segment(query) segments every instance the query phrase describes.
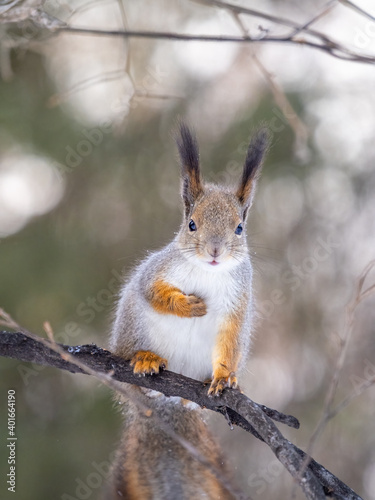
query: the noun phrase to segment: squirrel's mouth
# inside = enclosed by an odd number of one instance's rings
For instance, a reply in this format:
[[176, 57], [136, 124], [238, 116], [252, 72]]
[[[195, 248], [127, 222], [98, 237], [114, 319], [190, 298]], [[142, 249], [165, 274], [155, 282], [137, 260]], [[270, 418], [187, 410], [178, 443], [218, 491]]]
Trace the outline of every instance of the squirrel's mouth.
[[213, 266], [218, 265], [219, 265], [219, 262], [215, 261], [217, 260], [213, 260], [208, 263]]

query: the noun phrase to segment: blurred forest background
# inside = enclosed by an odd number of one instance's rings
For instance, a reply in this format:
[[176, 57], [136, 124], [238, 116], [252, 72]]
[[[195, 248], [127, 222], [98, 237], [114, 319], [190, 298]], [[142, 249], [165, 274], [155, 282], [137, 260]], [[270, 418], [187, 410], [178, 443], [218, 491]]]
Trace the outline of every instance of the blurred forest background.
[[[255, 266], [259, 321], [247, 372], [243, 376], [242, 387], [253, 400], [299, 417], [301, 430], [281, 429], [284, 434], [305, 450], [320, 418], [348, 324], [345, 308], [353, 296], [356, 279], [375, 254], [375, 91], [375, 65], [341, 60], [321, 51], [291, 43], [208, 43], [57, 33], [23, 22], [6, 22], [1, 23], [0, 140], [0, 306], [31, 331], [44, 335], [42, 324], [48, 319], [59, 342], [70, 344], [96, 343], [105, 348], [120, 275], [150, 251], [171, 241], [180, 224], [179, 169], [172, 131], [178, 117], [184, 117], [195, 129], [200, 143], [203, 174], [208, 181], [236, 183], [253, 128], [265, 122], [272, 131], [272, 147], [263, 171], [249, 224], [249, 242]], [[99, 498], [109, 461], [119, 436], [121, 419], [108, 390], [91, 377], [0, 359], [0, 497], [26, 500]], [[291, 27], [218, 7], [217, 2], [184, 0], [113, 0], [107, 1], [49, 0], [41, 6], [46, 13], [74, 26], [112, 30], [142, 30], [199, 34], [241, 36], [246, 31], [255, 37], [289, 34]], [[369, 387], [328, 423], [313, 447], [313, 457], [368, 500], [375, 500], [375, 389]], [[370, 15], [363, 15], [348, 2], [332, 1], [232, 1], [233, 5], [259, 9], [302, 25], [322, 13], [312, 26], [357, 52], [375, 55], [374, 2], [362, 0], [356, 3]], [[252, 499], [290, 499], [293, 482], [266, 446], [237, 428], [231, 432], [222, 418], [212, 418], [240, 486]], [[363, 384], [375, 376], [374, 297], [369, 297], [358, 307], [335, 398], [337, 404], [348, 395], [362, 392]], [[6, 402], [8, 388], [17, 390], [17, 494], [6, 491]], [[1, 1], [0, 12], [8, 12]]]

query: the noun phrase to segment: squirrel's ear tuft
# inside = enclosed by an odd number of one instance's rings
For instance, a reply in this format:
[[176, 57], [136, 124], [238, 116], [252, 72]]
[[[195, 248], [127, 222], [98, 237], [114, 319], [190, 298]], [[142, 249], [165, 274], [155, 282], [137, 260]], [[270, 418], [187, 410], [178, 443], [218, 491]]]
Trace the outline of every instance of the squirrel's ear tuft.
[[190, 130], [187, 125], [181, 122], [178, 131], [176, 139], [180, 157], [181, 165], [182, 195], [185, 205], [185, 213], [188, 218], [192, 206], [197, 199], [203, 192], [203, 188], [200, 171], [199, 162], [199, 151], [197, 141], [195, 135]]
[[241, 204], [244, 208], [244, 219], [248, 209], [251, 205], [255, 189], [255, 185], [260, 173], [265, 154], [268, 148], [269, 138], [269, 132], [267, 128], [263, 127], [256, 132], [252, 138], [248, 149], [246, 158], [243, 169], [242, 177], [239, 185], [236, 194]]

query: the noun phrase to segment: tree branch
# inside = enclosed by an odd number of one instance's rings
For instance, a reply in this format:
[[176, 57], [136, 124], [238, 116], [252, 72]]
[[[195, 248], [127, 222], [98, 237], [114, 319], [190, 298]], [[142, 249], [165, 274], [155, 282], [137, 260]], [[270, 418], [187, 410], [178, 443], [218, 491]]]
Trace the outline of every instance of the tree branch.
[[[309, 28], [316, 16], [307, 23], [299, 24], [291, 20], [275, 16], [259, 11], [235, 5], [224, 1], [212, 0], [195, 0], [210, 6], [228, 10], [235, 13], [259, 18], [277, 25], [291, 29], [285, 36], [271, 36], [265, 31], [259, 36], [225, 36], [195, 35], [167, 32], [128, 30], [103, 30], [77, 27], [69, 25], [44, 11], [39, 5], [40, 0], [26, 0], [20, 7], [16, 5], [3, 13], [0, 20], [0, 24], [16, 23], [20, 28], [31, 25], [34, 29], [36, 36], [39, 31], [46, 30], [51, 35], [66, 32], [78, 35], [88, 35], [112, 37], [121, 37], [125, 39], [138, 38], [178, 41], [224, 42], [241, 43], [284, 43], [305, 46], [323, 51], [333, 57], [354, 62], [375, 64], [375, 56], [360, 53], [336, 41], [331, 37], [319, 31]], [[344, 5], [353, 7], [352, 2], [342, 1]], [[361, 14], [369, 16], [364, 10]], [[325, 11], [319, 15], [324, 15]]]
[[168, 32], [146, 31], [138, 31], [129, 30], [125, 31], [117, 30], [105, 30], [67, 26], [64, 26], [55, 28], [54, 33], [65, 32], [80, 35], [89, 35], [115, 37], [154, 39], [174, 41], [183, 41], [187, 42], [191, 41], [210, 42], [247, 43], [284, 43], [305, 46], [323, 51], [336, 58], [349, 61], [375, 64], [375, 56], [358, 53], [352, 51], [324, 35], [320, 33], [320, 41], [313, 41], [303, 37], [295, 37], [294, 35], [253, 37], [249, 36], [208, 35], [196, 35]]
[[[23, 333], [0, 332], [0, 355], [42, 365], [55, 367], [75, 373], [86, 373], [82, 366], [101, 374], [110, 374], [112, 379], [121, 382], [125, 382], [161, 392], [168, 396], [178, 396], [192, 401], [204, 408], [224, 414], [230, 423], [241, 427], [266, 443], [284, 466], [299, 483], [307, 498], [312, 499], [324, 499], [326, 495], [336, 498], [344, 498], [348, 500], [362, 500], [358, 495], [326, 469], [312, 459], [302, 475], [301, 469], [306, 459], [306, 454], [285, 438], [274, 424], [274, 420], [298, 429], [299, 424], [296, 418], [257, 404], [238, 391], [227, 389], [219, 399], [207, 396], [207, 387], [202, 383], [165, 370], [157, 376], [141, 377], [134, 375], [132, 368], [128, 362], [95, 345], [67, 346], [56, 344], [68, 357], [68, 361], [54, 349], [54, 344], [44, 339], [38, 339]], [[75, 365], [75, 360], [80, 366]]]

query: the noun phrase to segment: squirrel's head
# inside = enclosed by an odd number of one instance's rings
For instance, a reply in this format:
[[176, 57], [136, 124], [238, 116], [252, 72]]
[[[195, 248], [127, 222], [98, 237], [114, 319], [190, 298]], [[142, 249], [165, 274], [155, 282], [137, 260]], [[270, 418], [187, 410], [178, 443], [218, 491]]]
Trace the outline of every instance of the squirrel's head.
[[252, 203], [256, 184], [268, 144], [268, 130], [264, 127], [256, 133], [250, 143], [244, 165], [241, 178], [237, 186], [233, 188], [203, 183], [200, 171], [198, 145], [195, 137], [185, 124], [181, 124], [177, 141], [181, 162], [182, 197], [184, 202], [184, 219], [177, 240], [180, 249], [187, 259], [191, 260], [207, 269], [221, 269], [233, 267], [241, 262], [247, 254], [246, 231], [246, 222], [249, 209]]

